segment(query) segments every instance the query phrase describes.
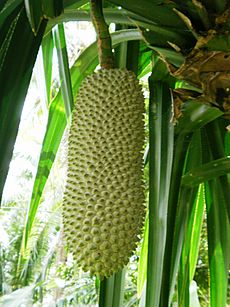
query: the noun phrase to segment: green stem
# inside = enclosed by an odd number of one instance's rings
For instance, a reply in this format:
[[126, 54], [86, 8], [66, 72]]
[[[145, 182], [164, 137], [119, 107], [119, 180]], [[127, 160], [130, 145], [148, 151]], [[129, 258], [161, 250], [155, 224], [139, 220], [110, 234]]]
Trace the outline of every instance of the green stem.
[[113, 54], [112, 50], [111, 37], [109, 31], [108, 26], [105, 21], [102, 8], [102, 0], [91, 0], [91, 13], [92, 21], [94, 25], [96, 32], [98, 36], [98, 50], [99, 62], [101, 66], [102, 69], [110, 69], [115, 67], [115, 63]]

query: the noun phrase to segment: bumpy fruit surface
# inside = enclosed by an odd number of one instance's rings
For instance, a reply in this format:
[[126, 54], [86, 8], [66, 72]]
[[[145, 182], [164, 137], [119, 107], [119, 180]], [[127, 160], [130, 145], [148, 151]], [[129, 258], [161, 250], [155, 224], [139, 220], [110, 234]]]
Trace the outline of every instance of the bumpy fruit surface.
[[132, 72], [115, 69], [101, 70], [89, 76], [83, 81], [79, 91], [73, 115], [68, 144], [68, 168], [66, 188], [63, 203], [63, 211], [64, 231], [69, 248], [77, 262], [83, 269], [101, 278], [110, 276], [126, 264], [135, 249], [142, 226], [145, 212], [144, 203], [143, 180], [143, 159], [144, 125], [143, 117], [144, 109], [144, 98], [139, 84]]

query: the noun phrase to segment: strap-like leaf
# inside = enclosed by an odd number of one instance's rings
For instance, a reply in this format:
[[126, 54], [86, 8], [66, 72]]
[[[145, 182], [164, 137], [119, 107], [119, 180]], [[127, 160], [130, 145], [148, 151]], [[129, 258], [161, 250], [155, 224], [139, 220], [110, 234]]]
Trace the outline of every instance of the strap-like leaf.
[[[160, 299], [164, 257], [165, 253], [165, 249], [167, 226], [167, 218], [169, 191], [171, 175], [173, 154], [174, 130], [172, 119], [172, 99], [170, 90], [168, 85], [162, 81], [154, 81], [151, 76], [149, 80], [150, 93], [149, 116], [149, 132], [150, 136], [149, 141], [150, 145], [149, 154], [149, 228], [148, 251], [147, 283], [146, 296], [146, 306], [159, 306]], [[155, 66], [152, 71], [154, 75]]]
[[33, 67], [45, 28], [46, 23], [42, 23], [40, 30], [36, 37], [34, 35], [29, 25], [25, 11], [23, 8], [18, 13], [18, 7], [16, 7], [17, 15], [10, 25], [9, 32], [5, 38], [1, 46], [4, 50], [0, 49], [0, 89], [1, 93], [0, 102], [0, 171], [0, 199], [6, 178], [18, 129], [21, 113], [31, 76]]
[[46, 96], [47, 106], [49, 106], [51, 100], [52, 90], [51, 86], [52, 84], [52, 72], [53, 58], [53, 54], [54, 44], [52, 32], [48, 33], [43, 39], [42, 44], [42, 52], [43, 64], [45, 75], [44, 73], [45, 78], [46, 90]]
[[24, 0], [24, 2], [28, 19], [30, 23], [32, 30], [36, 35], [38, 31], [43, 19], [43, 15], [42, 4], [40, 0]]
[[[182, 246], [186, 243], [185, 237], [189, 236], [188, 222], [191, 218], [196, 203], [195, 201], [197, 193], [198, 188], [194, 188], [196, 189], [185, 187], [180, 188], [178, 203], [176, 207], [177, 212], [175, 218], [176, 218], [173, 239], [171, 264], [170, 281], [170, 304], [175, 290], [176, 282], [176, 278], [178, 273], [179, 263], [181, 258]], [[186, 162], [184, 169], [185, 172], [192, 167], [197, 166], [201, 164], [201, 155], [200, 157], [201, 149], [200, 132], [198, 129], [194, 134], [191, 141], [188, 151]], [[184, 295], [185, 291], [181, 289], [185, 290], [184, 286], [188, 286], [189, 284], [188, 280], [189, 274], [181, 269], [181, 275], [179, 279], [179, 297]], [[189, 255], [190, 239], [187, 243], [187, 250], [183, 252], [184, 257], [182, 260], [185, 266], [189, 261]], [[188, 289], [186, 289], [186, 293], [188, 293]]]
[[149, 217], [147, 213], [144, 229], [143, 240], [141, 245], [140, 258], [138, 263], [138, 267], [137, 286], [137, 294], [138, 298], [142, 297], [142, 295], [146, 295], [143, 290], [146, 283], [147, 275], [147, 267], [148, 251], [148, 247], [149, 227]]
[[222, 204], [223, 200], [222, 190], [218, 179], [214, 179], [205, 185], [206, 197], [207, 213], [208, 235], [208, 247], [209, 259], [210, 281], [210, 307], [219, 306], [226, 306], [227, 304], [228, 271], [229, 267], [230, 255], [229, 251], [230, 231], [230, 227], [229, 222], [225, 208]]
[[227, 174], [230, 173], [230, 157], [227, 157], [216, 160], [214, 160], [199, 167], [199, 168], [192, 170], [188, 173], [184, 175], [182, 180], [182, 184], [188, 186], [193, 187], [200, 184], [201, 183]]
[[24, 0], [24, 4], [26, 9], [27, 16], [32, 29], [32, 30], [36, 36], [43, 19], [46, 18], [46, 19], [51, 18], [57, 17], [59, 15], [63, 12], [63, 0]]
[[43, 15], [47, 18], [53, 18], [58, 16], [62, 13], [64, 9], [63, 4], [63, 0], [40, 0], [42, 3]]
[[61, 90], [65, 108], [66, 118], [67, 116], [67, 121], [71, 119], [71, 110], [73, 109], [74, 101], [73, 102], [72, 86], [71, 82], [69, 66], [68, 57], [66, 46], [66, 44], [64, 28], [63, 24], [59, 24], [54, 30], [54, 39], [58, 57], [59, 69], [59, 73], [61, 85]]
[[110, 0], [110, 2], [122, 7], [125, 9], [143, 17], [153, 23], [163, 26], [175, 27], [176, 28], [185, 29], [185, 27], [183, 23], [180, 18], [179, 18], [172, 9], [177, 6], [174, 3], [170, 2], [166, 4], [162, 5], [157, 4], [159, 3], [154, 3], [153, 1], [143, 0], [142, 1], [136, 0], [128, 0], [124, 1], [120, 0]]

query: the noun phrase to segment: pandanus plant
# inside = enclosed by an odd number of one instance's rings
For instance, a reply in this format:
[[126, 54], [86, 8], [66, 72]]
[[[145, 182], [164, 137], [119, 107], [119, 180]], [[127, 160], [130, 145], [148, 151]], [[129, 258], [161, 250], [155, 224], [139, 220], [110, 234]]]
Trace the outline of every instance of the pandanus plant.
[[[148, 114], [149, 130], [145, 158], [145, 165], [149, 166], [149, 188], [146, 219], [143, 235], [138, 276], [138, 291], [142, 296], [141, 303], [145, 306], [170, 306], [175, 295], [179, 306], [190, 306], [189, 286], [194, 277], [199, 248], [199, 241], [204, 212], [207, 217], [208, 251], [210, 282], [210, 306], [226, 306], [228, 281], [230, 229], [229, 224], [230, 190], [229, 174], [230, 168], [230, 141], [229, 130], [230, 104], [230, 0], [143, 1], [131, 0], [124, 1], [110, 0], [105, 3], [104, 14], [107, 23], [115, 23], [117, 32], [112, 33], [112, 46], [115, 51], [115, 62], [117, 67], [130, 69], [140, 78], [149, 73], [149, 103]], [[23, 265], [28, 239], [44, 188], [65, 128], [74, 105], [79, 109], [85, 102], [78, 98], [82, 93], [79, 87], [83, 79], [94, 71], [98, 63], [96, 44], [92, 45], [81, 54], [69, 71], [62, 22], [73, 20], [90, 20], [90, 9], [87, 1], [54, 1], [4, 0], [0, 5], [0, 54], [1, 62], [0, 71], [1, 97], [0, 144], [1, 152], [0, 167], [1, 171], [0, 188], [2, 192], [8, 170], [19, 123], [21, 111], [38, 49], [41, 43], [46, 71], [47, 99], [49, 103], [49, 117], [25, 225], [18, 268]], [[124, 271], [120, 271], [108, 278], [101, 279], [99, 306], [122, 306], [122, 289], [124, 281]], [[53, 41], [57, 47], [60, 66], [61, 90], [54, 99], [50, 101], [51, 68]], [[82, 125], [76, 121], [77, 132], [94, 122], [97, 111], [92, 117], [92, 110], [85, 107]], [[122, 132], [117, 130], [119, 136], [116, 143], [118, 156], [120, 150], [125, 151], [125, 160], [133, 156], [128, 149], [121, 146]], [[123, 108], [125, 124], [129, 127], [132, 116], [141, 116], [142, 108], [136, 109], [139, 115]], [[90, 164], [87, 155], [83, 159], [83, 173]], [[130, 177], [124, 173], [118, 181], [121, 186]], [[112, 110], [107, 109], [105, 115], [109, 123]], [[82, 155], [78, 139], [75, 143], [77, 152]], [[87, 209], [82, 201], [80, 210], [82, 215]], [[108, 247], [108, 256], [113, 254], [111, 241]], [[138, 220], [130, 218], [127, 223], [132, 226]], [[110, 157], [109, 147], [101, 158]], [[93, 74], [89, 79], [92, 87], [96, 78]], [[116, 217], [110, 214], [111, 228]], [[87, 175], [92, 181], [91, 170], [87, 171]], [[52, 34], [51, 29], [57, 23], [59, 24]], [[125, 79], [126, 87], [132, 81]], [[133, 186], [137, 183], [130, 179]], [[136, 214], [135, 210], [128, 214]], [[85, 194], [92, 192], [85, 190]]]

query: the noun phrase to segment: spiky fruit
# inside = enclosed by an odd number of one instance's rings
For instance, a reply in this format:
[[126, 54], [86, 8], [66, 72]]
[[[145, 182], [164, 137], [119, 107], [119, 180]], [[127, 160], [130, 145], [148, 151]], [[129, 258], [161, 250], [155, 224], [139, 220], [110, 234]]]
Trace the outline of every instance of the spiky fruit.
[[73, 115], [68, 144], [68, 166], [67, 181], [63, 204], [64, 231], [70, 250], [79, 265], [86, 271], [101, 278], [109, 276], [127, 263], [136, 246], [142, 225], [145, 212], [143, 186], [143, 158], [144, 124], [143, 118], [144, 108], [144, 101], [142, 92], [139, 84], [132, 72], [116, 69], [101, 70], [87, 77], [81, 85]]

